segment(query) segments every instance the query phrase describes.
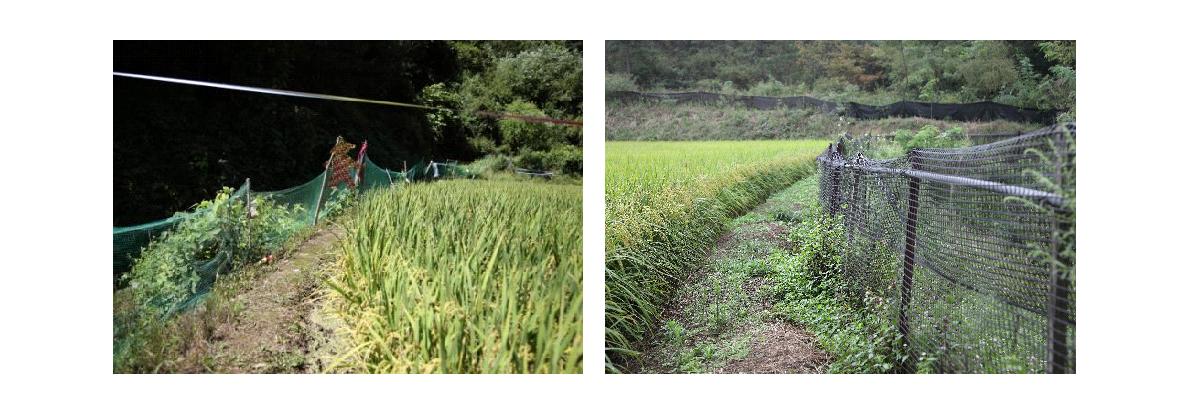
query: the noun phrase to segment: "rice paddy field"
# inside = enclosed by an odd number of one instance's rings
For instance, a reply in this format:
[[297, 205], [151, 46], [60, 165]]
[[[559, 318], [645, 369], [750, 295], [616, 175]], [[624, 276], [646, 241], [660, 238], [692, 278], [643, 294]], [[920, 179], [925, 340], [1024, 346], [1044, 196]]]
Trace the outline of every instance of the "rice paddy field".
[[772, 194], [815, 172], [814, 159], [830, 142], [814, 140], [753, 140], [733, 141], [607, 142], [606, 206], [606, 309], [605, 370], [616, 373], [623, 364], [638, 354], [634, 347], [657, 322], [661, 308], [679, 281], [701, 262], [714, 241], [724, 230], [732, 218], [743, 214]]
[[377, 191], [364, 197], [346, 222], [337, 275], [329, 280], [350, 335], [351, 349], [339, 358], [347, 371], [386, 373], [576, 373], [582, 371], [582, 287], [581, 186], [536, 182], [452, 180]]

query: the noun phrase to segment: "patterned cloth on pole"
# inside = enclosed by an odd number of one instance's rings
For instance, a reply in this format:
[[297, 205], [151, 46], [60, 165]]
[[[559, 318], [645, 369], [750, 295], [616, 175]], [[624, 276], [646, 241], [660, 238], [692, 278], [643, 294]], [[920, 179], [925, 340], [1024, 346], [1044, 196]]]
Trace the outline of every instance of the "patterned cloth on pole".
[[330, 171], [332, 177], [327, 185], [333, 187], [337, 186], [341, 183], [346, 183], [351, 189], [356, 187], [355, 181], [352, 175], [352, 170], [358, 170], [356, 163], [350, 159], [349, 152], [357, 146], [347, 142], [340, 136], [338, 136], [335, 144], [331, 151], [331, 157], [327, 163], [327, 167]]

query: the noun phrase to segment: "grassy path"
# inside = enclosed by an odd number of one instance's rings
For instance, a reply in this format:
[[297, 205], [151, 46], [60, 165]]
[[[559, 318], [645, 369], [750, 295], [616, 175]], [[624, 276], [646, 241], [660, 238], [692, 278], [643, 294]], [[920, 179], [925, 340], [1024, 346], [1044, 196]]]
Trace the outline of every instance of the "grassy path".
[[662, 313], [662, 323], [647, 340], [639, 364], [628, 371], [648, 373], [702, 372], [721, 373], [820, 373], [828, 370], [832, 358], [820, 348], [814, 335], [772, 311], [776, 298], [769, 281], [770, 266], [765, 264], [765, 257], [776, 251], [790, 251], [792, 246], [788, 232], [790, 227], [801, 221], [803, 204], [816, 200], [817, 189], [816, 178], [809, 177], [770, 197], [766, 202], [749, 213], [734, 220], [700, 268], [693, 273]]

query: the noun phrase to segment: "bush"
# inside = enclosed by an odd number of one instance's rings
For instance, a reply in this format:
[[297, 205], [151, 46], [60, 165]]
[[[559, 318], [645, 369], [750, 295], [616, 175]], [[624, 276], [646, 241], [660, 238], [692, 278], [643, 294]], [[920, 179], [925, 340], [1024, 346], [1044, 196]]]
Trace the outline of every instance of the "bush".
[[[556, 125], [535, 123], [512, 119], [503, 119], [498, 122], [500, 130], [506, 144], [514, 151], [519, 152], [529, 150], [537, 151], [546, 150], [552, 145], [563, 142], [565, 138], [564, 132], [558, 130]], [[521, 115], [542, 117], [546, 114], [530, 102], [519, 100], [509, 104], [504, 108], [508, 112]]]
[[900, 145], [904, 148], [908, 147], [913, 138], [913, 134], [910, 130], [904, 129], [899, 129], [895, 132], [894, 141]]
[[505, 155], [494, 154], [486, 156], [467, 165], [466, 164], [467, 171], [473, 174], [490, 175], [490, 174], [511, 169], [511, 160]]
[[548, 153], [542, 151], [527, 151], [516, 158], [516, 166], [522, 168], [533, 170], [548, 170], [547, 160]]
[[557, 145], [545, 155], [545, 167], [551, 170], [555, 170], [568, 175], [582, 175], [582, 170], [583, 154], [581, 149], [574, 146], [566, 145]]
[[758, 82], [750, 88], [748, 94], [756, 96], [765, 96], [778, 97], [799, 95], [798, 91], [796, 87], [788, 86], [776, 80], [770, 78], [770, 79]]
[[[227, 269], [280, 249], [296, 233], [307, 226], [302, 215], [306, 211], [299, 206], [291, 208], [279, 205], [265, 198], [254, 197], [252, 201], [253, 217], [249, 217], [242, 198], [233, 196], [234, 190], [224, 187], [213, 200], [204, 201], [197, 206], [196, 210], [174, 228], [149, 244], [124, 278], [136, 295], [139, 306], [163, 313], [188, 299], [197, 292], [201, 283], [215, 277], [200, 275]], [[337, 199], [328, 200], [325, 213], [335, 211]]]
[[623, 73], [607, 73], [605, 80], [605, 88], [606, 92], [629, 91], [638, 91], [639, 89], [632, 75]]
[[835, 357], [830, 369], [834, 373], [884, 373], [893, 371], [905, 358], [899, 347], [899, 334], [892, 323], [887, 299], [876, 297], [852, 285], [842, 275], [843, 254], [841, 250], [846, 247], [841, 222], [824, 215], [815, 207], [811, 207], [808, 216], [815, 221], [798, 223], [791, 233], [791, 240], [797, 248], [793, 255], [777, 252], [769, 256], [768, 263], [774, 266], [772, 290], [780, 300], [776, 307], [781, 314], [803, 325], [815, 335], [824, 349]]
[[490, 73], [486, 87], [501, 101], [505, 102], [519, 100], [529, 101], [553, 115], [580, 115], [582, 95], [582, 54], [557, 44], [544, 44], [539, 47], [523, 51], [514, 56], [500, 58]]
[[498, 152], [498, 144], [490, 138], [485, 136], [482, 136], [469, 139], [469, 142], [473, 150], [481, 154], [488, 155], [493, 154]]
[[[278, 252], [300, 232], [307, 228], [305, 210], [299, 206], [287, 207], [261, 197], [253, 197], [251, 207], [252, 217], [248, 217], [249, 210], [243, 199], [230, 188], [224, 188], [211, 200], [204, 201], [179, 224], [150, 243], [124, 278], [129, 287], [119, 294], [119, 304], [114, 313], [114, 364], [116, 372], [136, 372], [154, 370], [160, 349], [170, 340], [164, 331], [168, 322], [165, 318], [207, 289], [220, 274], [268, 254]], [[339, 193], [340, 199], [331, 199], [327, 204], [325, 214], [330, 215], [341, 210], [344, 194]]]
[[926, 125], [910, 138], [907, 130], [898, 130], [894, 139], [903, 146], [906, 151], [919, 148], [950, 148], [957, 147], [960, 141], [964, 136], [964, 130], [958, 126], [949, 129], [943, 133], [937, 126], [931, 125]]

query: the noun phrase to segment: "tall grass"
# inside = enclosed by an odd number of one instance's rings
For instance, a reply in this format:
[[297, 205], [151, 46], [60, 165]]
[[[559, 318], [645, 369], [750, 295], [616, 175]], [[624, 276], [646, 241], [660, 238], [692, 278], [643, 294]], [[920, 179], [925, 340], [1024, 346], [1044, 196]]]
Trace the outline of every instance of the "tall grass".
[[605, 369], [615, 372], [637, 354], [632, 348], [657, 322], [661, 308], [677, 282], [700, 263], [707, 250], [733, 217], [743, 214], [773, 193], [814, 172], [814, 158], [827, 145], [826, 141], [739, 141], [735, 142], [611, 142], [607, 143], [606, 210], [606, 312]]
[[581, 232], [581, 186], [498, 181], [454, 180], [372, 192], [361, 201], [354, 217], [346, 222], [347, 237], [343, 240], [341, 273], [331, 280], [355, 346], [342, 358], [356, 370], [369, 372], [430, 373], [572, 373], [582, 371]]

